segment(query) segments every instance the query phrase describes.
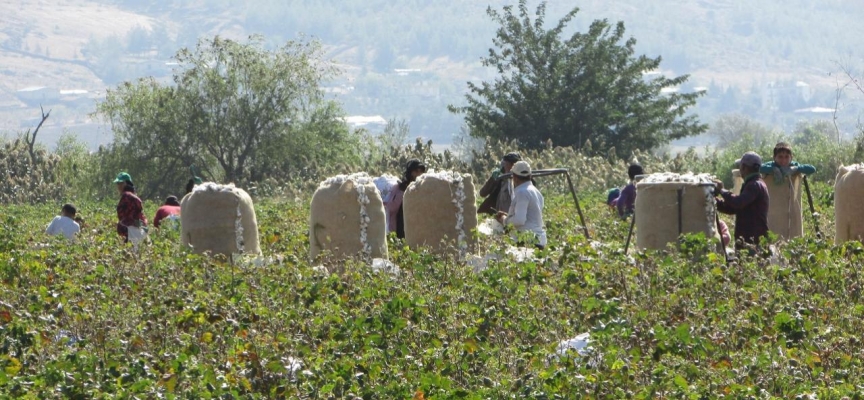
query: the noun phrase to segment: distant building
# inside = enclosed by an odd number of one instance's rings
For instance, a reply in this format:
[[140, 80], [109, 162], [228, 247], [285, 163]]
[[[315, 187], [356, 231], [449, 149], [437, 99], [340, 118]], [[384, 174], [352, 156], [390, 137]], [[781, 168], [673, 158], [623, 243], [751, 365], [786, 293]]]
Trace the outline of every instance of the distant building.
[[822, 114], [833, 113], [837, 110], [833, 108], [817, 107], [810, 107], [808, 108], [804, 108], [795, 110], [794, 112], [797, 113], [805, 113]]
[[371, 116], [361, 116], [349, 116], [344, 119], [346, 123], [350, 126], [354, 128], [370, 125], [376, 125], [382, 127], [386, 125], [387, 121], [383, 117], [379, 115]]
[[421, 69], [394, 69], [394, 71], [397, 75], [402, 76], [406, 76], [411, 73], [416, 73], [421, 72]]

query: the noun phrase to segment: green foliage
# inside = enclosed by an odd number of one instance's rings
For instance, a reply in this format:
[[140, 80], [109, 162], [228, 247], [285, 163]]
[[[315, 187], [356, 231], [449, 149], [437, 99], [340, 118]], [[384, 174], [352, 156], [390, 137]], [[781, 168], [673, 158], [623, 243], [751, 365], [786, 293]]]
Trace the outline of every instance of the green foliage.
[[[780, 245], [776, 263], [744, 256], [736, 266], [727, 266], [720, 255], [705, 252], [705, 239], [692, 234], [684, 239], [685, 251], [636, 251], [627, 256], [621, 250], [628, 226], [602, 204], [602, 192], [590, 191], [582, 199], [596, 241], [586, 240], [576, 224], [570, 198], [549, 194], [546, 215], [551, 246], [535, 260], [516, 261], [506, 256], [500, 239], [482, 237], [480, 249], [503, 258], [479, 273], [461, 262], [407, 249], [391, 239], [391, 260], [403, 269], [399, 276], [375, 273], [363, 263], [347, 260], [325, 269], [307, 262], [308, 201], [260, 200], [255, 204], [264, 258], [230, 263], [189, 254], [179, 247], [176, 231], [155, 229], [139, 254], [121, 246], [113, 228], [113, 202], [83, 202], [78, 207], [89, 223], [76, 243], [43, 236], [44, 223], [56, 210], [51, 206], [9, 206], [0, 211], [0, 397], [21, 398], [472, 398], [634, 398], [675, 397], [792, 398], [811, 395], [829, 398], [861, 396], [864, 368], [859, 359], [862, 306], [864, 247], [855, 241], [839, 247], [808, 237]], [[590, 331], [593, 355], [555, 355], [558, 342]], [[145, 202], [148, 216], [158, 205]]]
[[41, 203], [62, 197], [66, 190], [58, 178], [57, 168], [60, 162], [60, 157], [47, 151], [38, 145], [34, 147], [34, 156], [32, 160], [28, 148], [23, 139], [24, 135], [20, 135], [14, 140], [2, 140], [2, 147], [0, 147], [0, 204], [26, 204]]
[[578, 12], [578, 7], [569, 12], [550, 29], [545, 29], [545, 3], [540, 3], [532, 20], [525, 0], [520, 0], [517, 15], [511, 6], [505, 6], [501, 12], [488, 8], [487, 13], [500, 26], [493, 42], [495, 46], [483, 60], [483, 65], [494, 68], [500, 76], [492, 82], [468, 83], [467, 105], [463, 107], [450, 106], [451, 111], [464, 114], [473, 136], [517, 141], [525, 148], [540, 148], [548, 139], [559, 145], [583, 148], [590, 140], [594, 152], [603, 154], [614, 147], [619, 157], [627, 157], [635, 149], [650, 150], [671, 140], [698, 134], [708, 128], [686, 112], [702, 93], [663, 93], [662, 89], [678, 87], [689, 79], [686, 75], [670, 79], [665, 77], [645, 79], [643, 73], [659, 68], [661, 59], [635, 55], [635, 38], [625, 39], [624, 23], [620, 22], [613, 26], [606, 20], [595, 20], [585, 33], [578, 32], [565, 39], [561, 38], [562, 33]]
[[263, 180], [273, 176], [293, 174], [306, 165], [321, 160], [351, 159], [358, 142], [341, 120], [343, 113], [336, 104], [323, 98], [319, 84], [337, 72], [322, 59], [320, 45], [315, 42], [289, 42], [275, 51], [265, 50], [262, 37], [252, 37], [246, 44], [216, 37], [200, 41], [195, 50], [181, 49], [175, 57], [180, 66], [175, 73], [173, 86], [167, 86], [151, 78], [143, 78], [134, 83], [125, 82], [109, 92], [96, 111], [110, 122], [115, 133], [115, 141], [108, 151], [106, 176], [124, 169], [145, 184], [143, 192], [161, 195], [178, 191], [189, 177], [186, 172], [190, 165], [199, 166], [207, 179], [242, 184]]

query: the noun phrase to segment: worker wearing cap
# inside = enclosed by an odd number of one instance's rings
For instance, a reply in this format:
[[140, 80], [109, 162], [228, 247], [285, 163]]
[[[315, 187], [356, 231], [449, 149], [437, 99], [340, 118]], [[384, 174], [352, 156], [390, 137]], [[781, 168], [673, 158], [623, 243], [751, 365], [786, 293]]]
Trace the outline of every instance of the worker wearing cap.
[[532, 232], [534, 236], [534, 246], [540, 249], [546, 248], [547, 240], [546, 232], [544, 227], [542, 210], [544, 206], [544, 199], [541, 193], [532, 183], [532, 173], [530, 165], [524, 161], [517, 161], [511, 169], [513, 180], [514, 192], [513, 199], [508, 212], [498, 211], [497, 218], [505, 225], [512, 225], [518, 232]]
[[500, 168], [495, 170], [490, 177], [479, 191], [480, 197], [487, 197], [481, 204], [478, 209], [478, 213], [482, 213], [494, 215], [499, 211], [509, 210], [512, 199], [513, 189], [513, 184], [510, 177], [501, 178], [501, 175], [511, 172], [513, 165], [522, 159], [519, 154], [511, 152], [504, 156], [500, 164]]
[[750, 244], [758, 244], [760, 239], [767, 236], [768, 230], [768, 218], [769, 196], [768, 190], [759, 172], [762, 162], [760, 156], [754, 152], [747, 152], [735, 164], [744, 179], [740, 194], [736, 195], [729, 191], [723, 189], [723, 183], [715, 179], [715, 195], [721, 197], [717, 199], [717, 211], [735, 215], [735, 230], [734, 234], [737, 250], [745, 243]]
[[124, 238], [124, 242], [129, 242], [129, 227], [144, 228], [147, 224], [147, 220], [143, 212], [143, 207], [142, 202], [136, 194], [134, 185], [131, 176], [125, 172], [120, 172], [113, 182], [116, 186], [120, 197], [120, 199], [116, 208], [118, 217], [117, 232], [120, 236]]

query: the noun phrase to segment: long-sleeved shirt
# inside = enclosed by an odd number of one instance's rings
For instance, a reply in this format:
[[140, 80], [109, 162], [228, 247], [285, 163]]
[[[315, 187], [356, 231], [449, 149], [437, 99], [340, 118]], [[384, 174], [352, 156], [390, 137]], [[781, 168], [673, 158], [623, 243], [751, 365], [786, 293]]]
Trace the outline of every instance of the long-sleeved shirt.
[[746, 177], [739, 196], [727, 190], [721, 191], [721, 199], [717, 200], [718, 211], [735, 215], [735, 230], [734, 235], [736, 242], [740, 239], [747, 243], [757, 244], [760, 237], [768, 235], [768, 218], [769, 196], [767, 187], [759, 174], [755, 173]]
[[[789, 171], [775, 164], [774, 160], [762, 164], [760, 167], [759, 173], [765, 175], [773, 175], [777, 177], [774, 172], [779, 171], [779, 177], [784, 177], [789, 175]], [[791, 161], [789, 167], [797, 167], [797, 173], [806, 175], [810, 175], [816, 172], [816, 168], [814, 166], [807, 164], [800, 164], [795, 161]], [[783, 180], [774, 179], [775, 183], [782, 184]]]
[[159, 207], [153, 219], [153, 226], [159, 228], [162, 220], [171, 216], [179, 216], [181, 211], [181, 207], [179, 206], [170, 205], [166, 204]]
[[534, 233], [538, 244], [545, 247], [547, 243], [547, 237], [543, 222], [542, 210], [544, 206], [544, 198], [538, 189], [529, 181], [514, 188], [514, 195], [505, 224], [512, 224], [519, 232], [530, 231]]
[[633, 214], [635, 206], [636, 194], [636, 187], [634, 183], [630, 183], [622, 190], [617, 200], [616, 205], [618, 212], [619, 217], [624, 218], [628, 216]]
[[117, 229], [117, 233], [124, 237], [128, 237], [128, 226], [139, 226], [135, 221], [140, 221], [140, 226], [145, 226], [147, 222], [146, 216], [144, 215], [142, 202], [132, 191], [124, 191], [117, 206], [117, 214], [118, 218]]
[[46, 228], [46, 233], [49, 235], [63, 234], [68, 240], [74, 240], [75, 234], [79, 232], [80, 228], [79, 224], [72, 219], [64, 215], [65, 216], [56, 216]]

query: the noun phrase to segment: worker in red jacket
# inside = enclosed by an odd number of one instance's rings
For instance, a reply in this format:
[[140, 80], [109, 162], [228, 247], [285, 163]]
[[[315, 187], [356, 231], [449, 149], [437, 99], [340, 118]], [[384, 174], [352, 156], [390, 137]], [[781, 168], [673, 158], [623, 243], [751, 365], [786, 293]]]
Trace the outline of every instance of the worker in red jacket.
[[160, 227], [161, 221], [167, 218], [174, 217], [174, 218], [179, 217], [181, 210], [180, 204], [176, 196], [171, 195], [167, 197], [163, 205], [158, 208], [155, 215], [153, 219], [153, 224], [156, 228]]

